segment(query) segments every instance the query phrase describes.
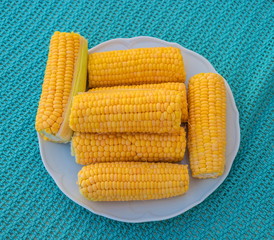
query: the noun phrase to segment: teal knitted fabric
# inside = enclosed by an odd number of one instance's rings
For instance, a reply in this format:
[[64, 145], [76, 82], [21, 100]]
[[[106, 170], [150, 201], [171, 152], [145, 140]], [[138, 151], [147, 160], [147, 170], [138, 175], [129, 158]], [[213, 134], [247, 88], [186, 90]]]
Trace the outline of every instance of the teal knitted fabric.
[[[243, 1], [239, 0], [177, 1], [173, 0], [165, 1], [113, 1], [109, 0], [99, 1], [54, 1], [2, 0], [0, 4], [1, 15], [0, 20], [1, 43], [0, 60], [0, 131], [0, 159], [1, 175], [0, 220], [0, 239], [272, 239], [274, 234], [271, 228], [273, 217], [273, 122], [274, 96], [273, 57], [273, 16], [274, 8], [272, 0], [257, 0]], [[72, 202], [58, 188], [43, 166], [40, 156], [34, 122], [47, 58], [49, 39], [55, 30], [78, 32], [89, 40], [89, 48], [112, 38], [146, 35], [177, 43], [206, 57], [227, 80], [232, 89], [240, 114], [241, 136], [241, 145], [237, 156], [228, 177], [222, 185], [202, 203], [181, 215], [166, 221], [135, 224], [117, 222], [94, 214]]]

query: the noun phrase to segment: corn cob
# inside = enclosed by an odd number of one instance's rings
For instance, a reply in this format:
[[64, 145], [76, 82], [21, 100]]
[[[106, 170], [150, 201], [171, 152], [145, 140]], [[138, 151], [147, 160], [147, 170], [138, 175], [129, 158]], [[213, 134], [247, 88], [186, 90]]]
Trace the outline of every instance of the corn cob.
[[75, 95], [80, 91], [84, 91], [86, 87], [87, 55], [87, 40], [75, 33], [67, 33], [55, 32], [51, 39], [48, 58], [42, 90], [42, 92], [36, 117], [35, 129], [46, 139], [56, 142], [67, 142], [71, 140], [72, 131], [69, 127], [69, 120], [72, 98]]
[[134, 163], [124, 162], [117, 162], [113, 163], [99, 163], [88, 165], [83, 167], [78, 174], [78, 184], [82, 195], [90, 200], [97, 201], [120, 201], [141, 200], [145, 200], [167, 198], [183, 194], [188, 190], [189, 184], [189, 178], [187, 166], [183, 165], [167, 163], [142, 163], [138, 162]]
[[70, 126], [73, 131], [84, 132], [111, 133], [118, 132], [139, 132], [162, 133], [175, 133], [180, 131], [181, 116], [182, 94], [177, 91], [157, 89], [158, 90], [114, 90], [82, 93], [74, 97], [70, 119]]
[[89, 88], [98, 87], [105, 87], [119, 85], [129, 85], [151, 83], [174, 82], [184, 82], [186, 77], [183, 60], [180, 49], [173, 47], [157, 47], [153, 48], [140, 48], [134, 49], [103, 52], [89, 54], [88, 72], [89, 74]]
[[184, 128], [181, 128], [179, 134], [156, 134], [138, 133], [134, 134], [130, 133], [103, 134], [91, 133], [83, 133], [75, 132], [72, 141], [72, 155], [76, 155], [76, 163], [84, 165], [100, 162], [135, 161], [142, 161], [155, 162], [159, 161], [168, 162], [178, 162], [182, 160], [184, 156], [186, 144], [186, 134]]
[[226, 133], [226, 97], [224, 80], [220, 75], [213, 73], [201, 73], [192, 77], [189, 82], [188, 100], [189, 106], [189, 118], [188, 145], [191, 169], [192, 171], [192, 176], [198, 178], [215, 178], [223, 174], [225, 163]]
[[182, 110], [182, 117], [181, 121], [183, 122], [187, 122], [188, 116], [188, 110], [187, 101], [186, 88], [184, 83], [170, 82], [166, 83], [154, 84], [131, 85], [126, 85], [110, 87], [95, 88], [88, 90], [91, 91], [108, 90], [115, 89], [119, 90], [126, 89], [144, 89], [142, 90], [151, 89], [159, 89], [174, 90], [178, 91], [182, 93], [182, 106], [181, 104]]

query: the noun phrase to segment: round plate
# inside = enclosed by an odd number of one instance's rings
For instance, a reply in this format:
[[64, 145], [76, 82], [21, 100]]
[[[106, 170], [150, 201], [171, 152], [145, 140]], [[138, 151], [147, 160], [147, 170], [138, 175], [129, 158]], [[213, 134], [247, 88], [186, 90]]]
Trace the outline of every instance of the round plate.
[[[190, 177], [190, 187], [188, 192], [184, 195], [167, 199], [143, 201], [119, 202], [93, 202], [86, 199], [80, 194], [76, 184], [78, 171], [83, 167], [75, 163], [75, 159], [70, 154], [70, 144], [62, 144], [46, 142], [38, 135], [41, 156], [45, 167], [63, 193], [76, 203], [96, 214], [112, 219], [125, 222], [139, 222], [158, 221], [174, 217], [181, 214], [200, 203], [210, 195], [226, 178], [231, 168], [234, 159], [238, 151], [240, 139], [239, 116], [231, 90], [226, 81], [227, 105], [227, 137], [226, 160], [226, 168], [224, 174], [220, 177], [216, 179], [199, 180]], [[180, 48], [184, 59], [187, 76], [187, 80], [194, 75], [203, 72], [216, 72], [213, 66], [204, 57], [177, 44], [150, 37], [136, 37], [134, 38], [124, 39], [120, 38], [105, 42], [89, 50], [89, 53], [116, 50], [150, 47], [164, 47], [171, 46]], [[187, 153], [182, 162], [184, 164], [188, 163]]]

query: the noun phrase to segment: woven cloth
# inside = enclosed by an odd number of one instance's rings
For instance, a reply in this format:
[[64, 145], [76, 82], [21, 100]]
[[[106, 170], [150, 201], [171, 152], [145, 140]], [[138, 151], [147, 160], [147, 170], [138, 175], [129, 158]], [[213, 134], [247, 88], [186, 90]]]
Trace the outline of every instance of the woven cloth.
[[[113, 1], [109, 0], [99, 1], [45, 1], [2, 0], [0, 4], [1, 15], [0, 22], [1, 41], [0, 62], [0, 138], [1, 160], [0, 239], [229, 239], [273, 239], [273, 188], [273, 112], [274, 106], [273, 87], [273, 19], [274, 5], [272, 1], [211, 0], [205, 1]], [[227, 80], [232, 89], [240, 114], [241, 136], [241, 146], [230, 173], [224, 183], [202, 203], [181, 215], [165, 221], [136, 224], [122, 223], [93, 214], [70, 200], [60, 191], [43, 166], [40, 156], [34, 123], [47, 57], [49, 41], [53, 31], [77, 31], [89, 40], [89, 48], [107, 40], [120, 37], [151, 36], [177, 43], [206, 57]]]

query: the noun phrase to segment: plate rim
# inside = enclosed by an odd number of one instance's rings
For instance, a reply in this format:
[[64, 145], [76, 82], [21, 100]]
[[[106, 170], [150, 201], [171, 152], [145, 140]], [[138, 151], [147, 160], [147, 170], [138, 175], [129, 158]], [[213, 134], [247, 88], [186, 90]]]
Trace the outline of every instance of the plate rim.
[[[43, 149], [41, 136], [37, 132], [40, 153], [43, 164], [47, 171], [54, 181], [58, 187], [68, 198], [82, 207], [95, 214], [117, 221], [129, 223], [140, 223], [166, 220], [180, 215], [203, 202], [206, 198], [210, 196], [218, 187], [222, 185], [225, 180], [228, 176], [240, 146], [240, 131], [239, 114], [232, 90], [231, 89], [225, 78], [224, 79], [225, 83], [227, 92], [231, 95], [232, 107], [235, 114], [236, 119], [234, 121], [236, 124], [236, 128], [237, 137], [235, 143], [235, 149], [231, 152], [232, 158], [231, 164], [227, 170], [228, 170], [226, 175], [221, 181], [216, 183], [211, 189], [198, 200], [194, 202], [187, 207], [182, 210], [175, 213], [164, 216], [157, 216], [156, 219], [149, 217], [145, 219], [137, 220], [139, 219], [128, 219], [120, 218], [116, 216], [103, 213], [90, 208], [80, 201], [72, 198], [61, 183], [62, 176], [55, 176], [51, 171], [55, 172], [47, 163], [45, 153]], [[88, 50], [88, 53], [90, 53], [97, 49], [109, 44], [121, 41], [126, 41], [129, 47], [132, 41], [141, 40], [155, 41], [167, 45], [176, 47], [197, 57], [203, 60], [204, 63], [215, 71], [215, 73], [218, 73], [210, 62], [206, 58], [201, 55], [174, 42], [169, 42], [158, 38], [147, 36], [137, 36], [139, 37], [125, 38], [119, 38], [111, 39], [99, 44]]]

